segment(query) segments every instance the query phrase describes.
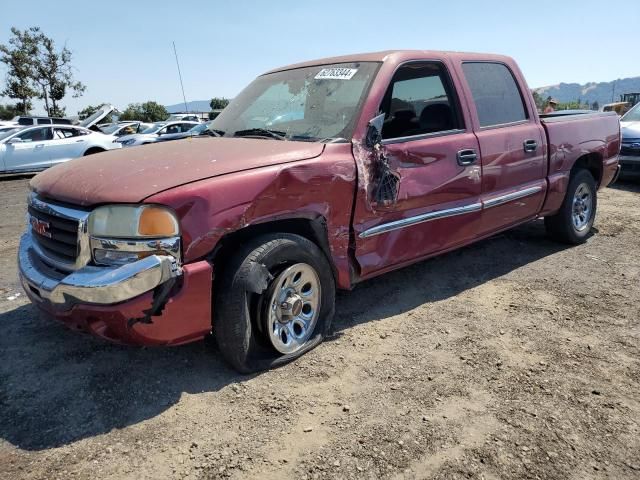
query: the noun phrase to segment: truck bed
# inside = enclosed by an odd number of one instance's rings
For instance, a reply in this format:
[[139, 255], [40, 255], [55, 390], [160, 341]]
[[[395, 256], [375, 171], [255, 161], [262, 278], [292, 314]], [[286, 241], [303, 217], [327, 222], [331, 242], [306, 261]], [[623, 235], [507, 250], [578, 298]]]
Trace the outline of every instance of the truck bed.
[[620, 131], [618, 115], [613, 112], [594, 112], [592, 113], [580, 113], [560, 115], [540, 115], [541, 122], [547, 134], [549, 163], [548, 175], [568, 174], [575, 161], [586, 155], [595, 155], [603, 163], [603, 173], [599, 184], [606, 187], [616, 171], [608, 172], [607, 165], [616, 164], [620, 146]]

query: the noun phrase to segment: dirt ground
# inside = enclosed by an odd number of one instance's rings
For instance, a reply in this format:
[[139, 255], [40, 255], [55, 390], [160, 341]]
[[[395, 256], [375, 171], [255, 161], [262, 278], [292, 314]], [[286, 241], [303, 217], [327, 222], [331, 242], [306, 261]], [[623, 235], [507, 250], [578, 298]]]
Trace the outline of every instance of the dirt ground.
[[233, 478], [296, 479], [329, 478], [472, 478], [639, 479], [640, 471], [640, 185], [622, 184], [601, 192], [596, 232], [585, 245], [570, 249], [546, 239], [540, 221], [461, 250], [370, 281], [338, 296], [334, 337], [292, 365], [255, 376], [240, 376], [225, 366], [212, 348], [203, 343], [170, 349], [139, 349], [118, 347], [74, 333], [53, 322], [39, 318], [21, 293], [16, 277], [15, 254], [24, 219], [27, 179], [0, 180], [0, 479], [188, 478], [193, 479]]

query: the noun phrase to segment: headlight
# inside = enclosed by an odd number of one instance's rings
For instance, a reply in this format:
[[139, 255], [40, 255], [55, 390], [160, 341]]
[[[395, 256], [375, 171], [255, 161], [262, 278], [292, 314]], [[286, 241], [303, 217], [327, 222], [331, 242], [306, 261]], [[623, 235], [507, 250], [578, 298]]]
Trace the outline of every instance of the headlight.
[[156, 238], [171, 237], [179, 234], [178, 220], [168, 208], [152, 205], [135, 206], [131, 205], [108, 205], [96, 209], [90, 214], [88, 227], [90, 235], [99, 237], [118, 238], [147, 238], [152, 237]]
[[89, 217], [88, 226], [92, 255], [95, 262], [99, 264], [112, 265], [120, 265], [132, 262], [153, 254], [171, 255], [180, 261], [180, 242], [178, 221], [174, 213], [165, 207], [153, 205], [109, 205], [95, 209]]

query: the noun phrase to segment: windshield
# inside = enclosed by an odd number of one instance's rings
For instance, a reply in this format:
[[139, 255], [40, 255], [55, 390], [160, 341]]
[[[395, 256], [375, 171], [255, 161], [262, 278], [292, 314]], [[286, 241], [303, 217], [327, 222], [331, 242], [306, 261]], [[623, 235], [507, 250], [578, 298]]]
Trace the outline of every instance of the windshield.
[[640, 103], [636, 105], [624, 115], [621, 119], [621, 121], [625, 122], [629, 122], [640, 121]]
[[212, 123], [211, 129], [224, 136], [245, 135], [263, 136], [260, 131], [270, 130], [289, 140], [304, 140], [313, 141], [336, 138], [350, 138], [362, 102], [379, 64], [372, 62], [360, 62], [299, 68], [263, 75], [257, 78], [234, 99]]
[[210, 127], [211, 123], [212, 122], [208, 122], [206, 123], [200, 124], [193, 127], [189, 130], [189, 132], [194, 134], [198, 134], [198, 135], [203, 133]]
[[167, 124], [164, 122], [158, 122], [160, 123], [155, 123], [150, 126], [141, 132], [143, 134], [150, 134], [155, 133]]
[[111, 134], [117, 131], [125, 125], [119, 124], [109, 124], [109, 125], [102, 127], [100, 127], [101, 132], [102, 132], [106, 134]]
[[0, 131], [0, 140], [2, 140], [12, 135], [20, 130], [20, 128], [13, 128], [9, 130], [4, 130]]

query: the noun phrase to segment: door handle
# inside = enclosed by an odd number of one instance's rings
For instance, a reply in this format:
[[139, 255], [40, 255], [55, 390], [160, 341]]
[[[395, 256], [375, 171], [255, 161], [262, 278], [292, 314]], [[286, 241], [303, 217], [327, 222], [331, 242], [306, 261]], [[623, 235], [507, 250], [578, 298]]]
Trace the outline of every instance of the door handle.
[[76, 143], [81, 143], [85, 141], [82, 139], [78, 139], [80, 140], [76, 140]]
[[35, 146], [35, 149], [39, 149], [44, 148], [44, 144], [39, 144]]
[[532, 139], [528, 139], [523, 142], [523, 147], [525, 152], [534, 152], [537, 148], [538, 145], [537, 141], [536, 141]]
[[457, 161], [459, 165], [464, 166], [472, 165], [477, 161], [478, 157], [477, 152], [473, 149], [465, 149], [457, 152]]

